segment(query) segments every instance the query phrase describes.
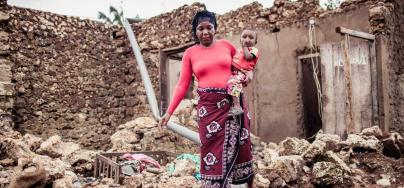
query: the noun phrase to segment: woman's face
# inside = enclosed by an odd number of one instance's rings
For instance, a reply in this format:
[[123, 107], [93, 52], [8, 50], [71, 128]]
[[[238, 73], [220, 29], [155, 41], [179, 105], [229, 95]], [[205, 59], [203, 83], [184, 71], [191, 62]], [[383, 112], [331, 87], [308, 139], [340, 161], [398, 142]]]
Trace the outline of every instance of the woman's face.
[[213, 24], [208, 21], [204, 21], [200, 23], [199, 23], [197, 27], [196, 28], [196, 35], [201, 45], [206, 46], [210, 46], [213, 42], [214, 37], [215, 33], [215, 29]]

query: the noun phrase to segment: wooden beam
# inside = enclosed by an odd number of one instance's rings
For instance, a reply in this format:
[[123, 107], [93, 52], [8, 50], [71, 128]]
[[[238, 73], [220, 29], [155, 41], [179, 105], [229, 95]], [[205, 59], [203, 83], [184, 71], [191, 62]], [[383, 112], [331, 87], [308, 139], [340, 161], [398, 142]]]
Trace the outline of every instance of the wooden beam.
[[168, 90], [167, 81], [168, 77], [167, 68], [167, 54], [162, 50], [160, 50], [159, 53], [159, 65], [160, 87], [160, 99], [159, 103], [160, 111], [161, 114], [160, 115], [164, 114], [165, 111], [168, 106], [169, 99], [168, 98]]
[[169, 59], [174, 60], [181, 61], [182, 59], [182, 55], [179, 55], [177, 52], [176, 54], [172, 54], [168, 56]]
[[170, 48], [163, 49], [162, 51], [166, 53], [167, 54], [182, 52], [183, 51], [187, 48], [194, 45], [195, 44], [194, 40], [193, 42], [190, 42], [183, 45]]
[[378, 99], [379, 101], [378, 94], [378, 76], [377, 71], [376, 52], [376, 48], [375, 41], [371, 42], [370, 43], [370, 47], [369, 45], [370, 53], [370, 57], [371, 85], [372, 105], [372, 122], [373, 126], [378, 126], [380, 125], [379, 120], [379, 110]]
[[307, 54], [298, 56], [299, 61], [300, 60], [302, 59], [313, 58], [320, 57], [320, 53], [314, 53], [312, 54]]
[[347, 34], [351, 36], [360, 38], [373, 41], [375, 40], [375, 35], [374, 35], [367, 33], [359, 31], [352, 30], [342, 27], [336, 27], [336, 32], [341, 34], [343, 35]]
[[388, 38], [382, 35], [376, 36], [376, 63], [378, 85], [377, 88], [377, 94], [379, 99], [378, 103], [379, 109], [379, 125], [382, 130], [387, 132], [389, 131], [390, 119], [391, 115], [390, 114], [390, 98], [388, 94], [390, 85], [389, 83], [388, 64], [388, 53], [389, 55], [387, 44]]

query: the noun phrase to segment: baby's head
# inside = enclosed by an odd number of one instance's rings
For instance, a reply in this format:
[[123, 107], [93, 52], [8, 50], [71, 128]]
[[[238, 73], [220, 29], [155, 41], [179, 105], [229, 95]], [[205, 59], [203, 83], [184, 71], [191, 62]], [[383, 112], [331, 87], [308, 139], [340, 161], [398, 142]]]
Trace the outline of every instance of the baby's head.
[[252, 29], [244, 29], [241, 34], [240, 39], [241, 44], [242, 46], [251, 47], [255, 46], [257, 44], [258, 38], [256, 31]]

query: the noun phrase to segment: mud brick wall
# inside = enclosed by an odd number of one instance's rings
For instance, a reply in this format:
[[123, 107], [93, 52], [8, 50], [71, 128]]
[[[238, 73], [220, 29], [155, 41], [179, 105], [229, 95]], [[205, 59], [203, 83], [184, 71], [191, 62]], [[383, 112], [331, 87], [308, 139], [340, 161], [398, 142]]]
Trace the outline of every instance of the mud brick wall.
[[394, 11], [392, 15], [392, 19], [389, 24], [392, 28], [392, 32], [390, 38], [390, 49], [389, 47], [390, 55], [390, 91], [389, 91], [391, 102], [391, 129], [400, 132], [402, 135], [404, 132], [404, 49], [404, 1], [400, 0], [394, 0]]

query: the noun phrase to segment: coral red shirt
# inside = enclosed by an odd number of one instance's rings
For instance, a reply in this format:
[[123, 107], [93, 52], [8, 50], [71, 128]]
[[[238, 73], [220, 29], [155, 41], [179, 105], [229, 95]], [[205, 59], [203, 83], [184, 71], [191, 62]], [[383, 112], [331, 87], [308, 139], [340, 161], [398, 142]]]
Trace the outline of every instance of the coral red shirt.
[[226, 83], [228, 79], [231, 74], [231, 68], [232, 58], [235, 54], [236, 49], [229, 41], [225, 40], [218, 40], [209, 47], [205, 47], [198, 44], [191, 47], [186, 50], [183, 56], [181, 68], [180, 77], [174, 92], [173, 98], [167, 110], [168, 114], [172, 114], [186, 94], [192, 79], [192, 74], [194, 74], [198, 81], [198, 87], [203, 88], [209, 87], [220, 88], [226, 88]]
[[238, 48], [234, 57], [233, 58], [233, 66], [239, 69], [249, 71], [253, 70], [255, 66], [257, 63], [259, 56], [258, 49], [254, 47], [249, 47], [248, 49], [250, 53], [254, 55], [256, 57], [248, 62], [244, 57], [244, 53], [242, 48]]

